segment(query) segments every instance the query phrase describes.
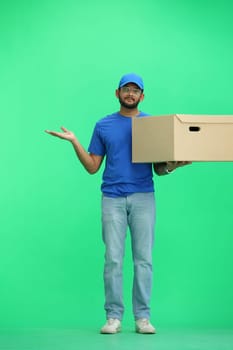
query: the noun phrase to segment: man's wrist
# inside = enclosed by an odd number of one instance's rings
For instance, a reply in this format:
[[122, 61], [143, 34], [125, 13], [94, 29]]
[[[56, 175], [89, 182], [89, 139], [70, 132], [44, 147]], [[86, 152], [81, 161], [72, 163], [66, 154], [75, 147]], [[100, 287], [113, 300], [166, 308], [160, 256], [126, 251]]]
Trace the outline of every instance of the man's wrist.
[[169, 161], [165, 164], [167, 164], [167, 168], [169, 172], [171, 172], [175, 170], [179, 165], [177, 164], [180, 162], [176, 161]]
[[170, 170], [170, 169], [167, 168], [169, 167], [166, 167], [165, 171], [168, 175], [169, 174], [175, 169]]
[[170, 165], [166, 164], [166, 166], [165, 170], [167, 174], [168, 174], [174, 171], [175, 168], [173, 166], [172, 168], [168, 166]]

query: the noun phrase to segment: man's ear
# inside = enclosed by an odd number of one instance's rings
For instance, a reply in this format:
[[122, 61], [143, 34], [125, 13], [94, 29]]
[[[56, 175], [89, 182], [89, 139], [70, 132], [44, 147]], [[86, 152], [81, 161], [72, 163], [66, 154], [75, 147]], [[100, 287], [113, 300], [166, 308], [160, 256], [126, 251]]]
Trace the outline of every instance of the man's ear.
[[116, 89], [115, 94], [116, 97], [119, 98], [119, 89]]
[[143, 101], [145, 96], [143, 92], [140, 97], [140, 101]]

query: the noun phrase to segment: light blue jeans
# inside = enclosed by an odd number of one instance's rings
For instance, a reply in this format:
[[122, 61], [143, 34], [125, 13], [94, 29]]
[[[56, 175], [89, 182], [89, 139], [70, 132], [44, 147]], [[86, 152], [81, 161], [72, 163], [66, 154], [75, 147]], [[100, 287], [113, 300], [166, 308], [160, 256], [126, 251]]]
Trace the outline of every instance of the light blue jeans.
[[125, 240], [128, 226], [130, 228], [132, 252], [134, 267], [133, 291], [132, 295], [133, 311], [135, 319], [144, 318], [150, 319], [150, 309], [149, 304], [151, 295], [152, 279], [152, 249], [154, 240], [155, 206], [154, 193], [135, 193], [125, 197], [112, 198], [104, 196], [102, 198], [102, 226], [103, 240], [105, 244], [105, 258], [104, 275], [105, 297], [105, 308], [107, 318], [113, 318], [122, 319], [124, 310], [123, 299], [122, 272], [125, 247]]

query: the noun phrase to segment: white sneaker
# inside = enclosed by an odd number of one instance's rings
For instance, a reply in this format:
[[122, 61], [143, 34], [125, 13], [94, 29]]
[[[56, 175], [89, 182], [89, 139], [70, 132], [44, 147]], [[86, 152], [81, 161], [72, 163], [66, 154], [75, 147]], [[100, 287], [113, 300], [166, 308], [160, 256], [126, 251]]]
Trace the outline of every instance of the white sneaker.
[[144, 318], [142, 318], [137, 320], [136, 321], [135, 328], [137, 333], [146, 334], [155, 334], [156, 332], [155, 328], [152, 326], [148, 319]]
[[109, 318], [111, 319], [108, 319], [106, 324], [102, 327], [100, 333], [105, 334], [114, 334], [120, 332], [121, 328], [121, 322], [117, 319]]

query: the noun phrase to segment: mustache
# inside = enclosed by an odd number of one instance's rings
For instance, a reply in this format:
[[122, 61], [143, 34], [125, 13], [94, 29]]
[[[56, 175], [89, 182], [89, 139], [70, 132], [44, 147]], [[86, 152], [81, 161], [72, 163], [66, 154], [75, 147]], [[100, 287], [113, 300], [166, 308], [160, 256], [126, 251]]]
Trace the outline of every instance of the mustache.
[[128, 104], [128, 103], [119, 98], [119, 101], [122, 107], [124, 107], [128, 109], [132, 109], [137, 108], [138, 105], [140, 101], [139, 100], [134, 102], [135, 103], [132, 103]]

